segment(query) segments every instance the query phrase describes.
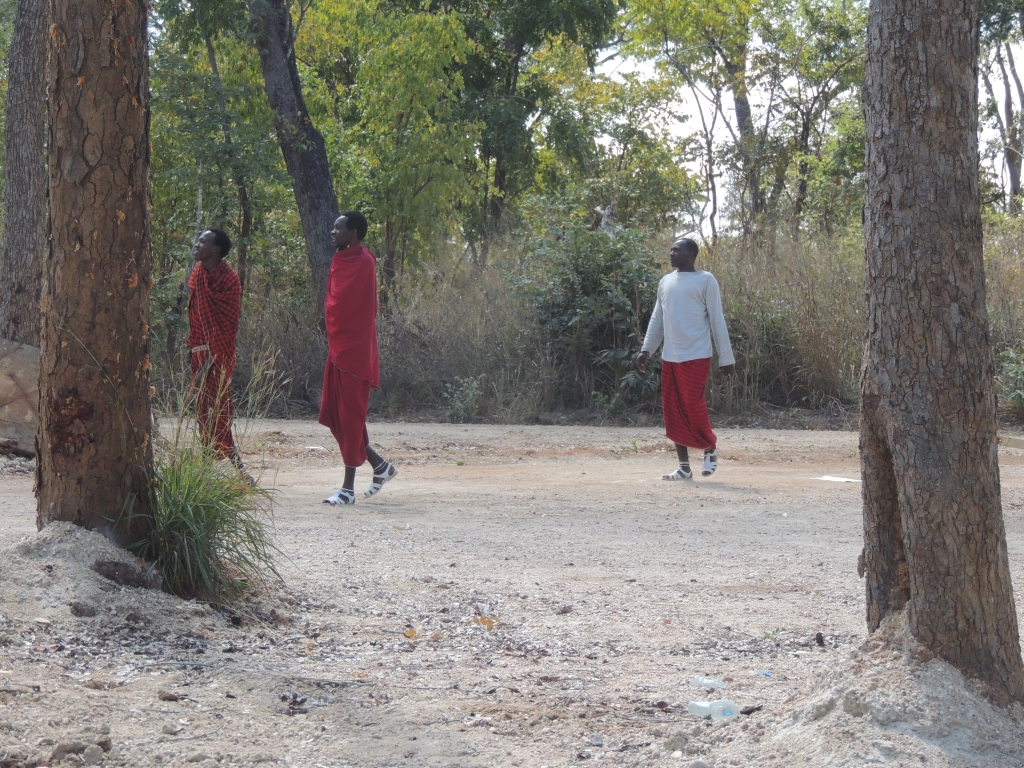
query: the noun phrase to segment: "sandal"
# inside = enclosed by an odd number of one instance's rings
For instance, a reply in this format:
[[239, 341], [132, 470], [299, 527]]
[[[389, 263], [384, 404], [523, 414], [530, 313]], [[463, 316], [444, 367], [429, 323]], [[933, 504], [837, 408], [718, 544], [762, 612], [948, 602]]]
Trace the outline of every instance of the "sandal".
[[379, 492], [384, 484], [395, 477], [398, 473], [396, 467], [386, 460], [379, 473], [375, 468], [373, 475], [372, 481], [369, 487], [364, 492], [364, 497], [368, 498]]
[[330, 504], [336, 506], [345, 506], [355, 504], [355, 494], [354, 490], [344, 488], [340, 488], [333, 496], [323, 500], [323, 503]]
[[663, 475], [663, 480], [672, 481], [692, 479], [692, 472], [687, 461], [687, 463], [682, 463], [676, 470], [669, 474]]
[[706, 450], [704, 454], [704, 462], [702, 472], [702, 476], [706, 477], [712, 475], [715, 471], [717, 467], [717, 462], [718, 458], [716, 449]]

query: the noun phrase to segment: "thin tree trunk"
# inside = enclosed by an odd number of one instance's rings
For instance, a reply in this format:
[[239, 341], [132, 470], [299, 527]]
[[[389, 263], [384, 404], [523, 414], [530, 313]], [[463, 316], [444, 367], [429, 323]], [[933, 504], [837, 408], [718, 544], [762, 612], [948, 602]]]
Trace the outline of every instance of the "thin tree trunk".
[[269, 105], [275, 114], [275, 127], [288, 172], [291, 178], [306, 245], [316, 299], [322, 307], [325, 296], [327, 277], [335, 248], [330, 234], [331, 228], [340, 212], [331, 178], [325, 143], [322, 136], [312, 123], [303, 99], [294, 50], [294, 32], [286, 0], [248, 0], [250, 21], [260, 58]]
[[860, 570], [866, 575], [867, 621], [872, 632], [889, 615], [906, 610], [909, 630], [923, 645], [967, 674], [982, 679], [996, 700], [1024, 699], [1024, 675], [1001, 508], [996, 436], [994, 372], [985, 301], [977, 128], [979, 0], [874, 0], [870, 7], [865, 95], [866, 135], [866, 242], [868, 325], [862, 382], [861, 441], [865, 545]]
[[243, 291], [248, 277], [248, 241], [251, 234], [252, 214], [247, 181], [240, 158], [235, 151], [233, 143], [231, 125], [215, 50], [212, 39], [208, 34], [204, 34], [209, 63], [217, 92], [222, 120], [222, 129], [225, 145], [225, 151], [234, 176], [240, 213], [240, 227], [236, 245], [238, 274]]
[[203, 212], [203, 187], [202, 182], [203, 168], [200, 162], [197, 175], [197, 200], [194, 233], [185, 275], [183, 280], [179, 285], [178, 298], [173, 308], [173, 316], [169, 319], [166, 340], [166, 347], [165, 352], [168, 369], [173, 371], [177, 350], [177, 335], [183, 320], [189, 294], [188, 288], [191, 272], [195, 265], [195, 260], [191, 258], [202, 230]]
[[761, 162], [760, 141], [753, 122], [753, 113], [749, 98], [749, 88], [747, 80], [747, 47], [745, 43], [728, 52], [715, 40], [710, 40], [709, 44], [718, 55], [729, 77], [729, 88], [733, 98], [738, 134], [738, 151], [747, 205], [744, 218], [744, 233], [749, 234], [758, 229], [759, 220], [765, 209], [764, 196], [761, 189]]
[[1007, 211], [1012, 215], [1019, 215], [1021, 208], [1021, 196], [1022, 144], [1020, 133], [1019, 118], [1014, 108], [1010, 79], [1003, 60], [1001, 45], [997, 44], [996, 51], [996, 60], [999, 66], [1004, 86], [1004, 103], [1003, 107], [1005, 118], [1004, 160], [1007, 168], [1010, 185]]
[[40, 334], [40, 299], [43, 264], [48, 229], [45, 143], [46, 125], [46, 80], [48, 0], [19, 0], [9, 52], [8, 89], [6, 102], [5, 153], [4, 229], [0, 265], [0, 337], [38, 347]]
[[152, 469], [149, 336], [151, 278], [147, 5], [140, 0], [112, 4], [101, 0], [52, 0], [47, 87], [49, 106], [49, 161], [51, 232], [44, 285], [40, 370], [40, 423], [37, 439], [37, 526], [63, 519], [91, 529], [109, 529], [126, 544], [122, 514], [146, 509]]

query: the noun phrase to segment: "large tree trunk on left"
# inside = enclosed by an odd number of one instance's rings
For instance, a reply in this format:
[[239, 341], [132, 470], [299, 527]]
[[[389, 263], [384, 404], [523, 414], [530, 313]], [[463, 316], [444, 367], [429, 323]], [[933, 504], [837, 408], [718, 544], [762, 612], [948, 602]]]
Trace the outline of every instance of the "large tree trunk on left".
[[48, 73], [51, 232], [43, 297], [37, 483], [38, 527], [63, 519], [91, 529], [111, 529], [126, 543], [117, 521], [128, 509], [145, 510], [152, 465], [149, 359], [149, 299], [151, 283], [147, 10], [144, 0], [52, 0]]
[[315, 295], [320, 307], [324, 304], [328, 273], [335, 248], [329, 232], [340, 212], [331, 177], [325, 142], [310, 118], [303, 98], [294, 49], [294, 31], [286, 0], [248, 0], [250, 21], [260, 58], [268, 102], [275, 115], [276, 132], [288, 172], [291, 177], [310, 264]]
[[4, 137], [5, 155], [4, 227], [0, 268], [0, 337], [21, 343], [38, 346], [40, 333], [40, 298], [43, 263], [47, 235], [45, 141], [47, 104], [45, 96], [49, 0], [19, 0], [8, 58], [9, 64]]
[[979, 0], [874, 0], [870, 6], [864, 99], [866, 123], [866, 240], [868, 327], [861, 391], [861, 440], [865, 545], [861, 568], [867, 579], [867, 620], [873, 632], [886, 617], [906, 610], [910, 633], [935, 654], [985, 683], [996, 700], [1024, 699], [1024, 673], [1001, 506], [997, 454], [994, 367], [986, 313], [979, 178], [978, 123]]

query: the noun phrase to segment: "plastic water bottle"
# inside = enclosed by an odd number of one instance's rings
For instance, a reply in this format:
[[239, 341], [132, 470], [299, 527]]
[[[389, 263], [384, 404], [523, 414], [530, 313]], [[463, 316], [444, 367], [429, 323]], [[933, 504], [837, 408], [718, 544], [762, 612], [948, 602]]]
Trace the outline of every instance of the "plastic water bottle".
[[710, 715], [713, 720], [723, 720], [735, 716], [739, 711], [738, 706], [733, 702], [726, 700], [717, 700], [709, 702], [690, 701], [687, 710], [690, 715], [696, 716], [702, 718]]
[[715, 688], [724, 688], [725, 684], [719, 680], [706, 678], [700, 676], [696, 676], [691, 680], [690, 684], [695, 686]]

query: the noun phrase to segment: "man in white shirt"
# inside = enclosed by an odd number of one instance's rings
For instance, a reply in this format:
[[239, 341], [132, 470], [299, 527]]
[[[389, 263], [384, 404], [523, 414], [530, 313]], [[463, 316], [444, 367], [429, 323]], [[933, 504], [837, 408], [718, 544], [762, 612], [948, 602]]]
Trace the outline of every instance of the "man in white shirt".
[[723, 313], [718, 285], [712, 273], [696, 270], [694, 265], [699, 249], [695, 240], [685, 238], [675, 242], [670, 251], [670, 261], [675, 271], [663, 277], [659, 283], [656, 302], [641, 351], [634, 363], [642, 373], [650, 356], [664, 340], [662, 375], [662, 398], [667, 437], [675, 443], [679, 466], [675, 471], [662, 477], [666, 480], [692, 479], [687, 447], [704, 449], [703, 476], [712, 475], [717, 466], [717, 438], [711, 428], [705, 396], [706, 383], [710, 370], [713, 340], [718, 352], [720, 369], [726, 375], [733, 374], [735, 362]]

